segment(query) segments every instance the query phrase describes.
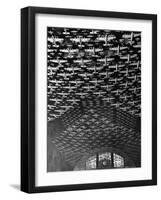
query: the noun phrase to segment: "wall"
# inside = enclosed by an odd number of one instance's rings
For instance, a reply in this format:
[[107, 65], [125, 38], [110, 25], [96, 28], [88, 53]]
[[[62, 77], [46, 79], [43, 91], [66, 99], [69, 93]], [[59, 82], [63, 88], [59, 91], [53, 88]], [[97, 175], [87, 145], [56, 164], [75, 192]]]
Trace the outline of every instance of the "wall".
[[[1, 71], [0, 76], [0, 89], [1, 93], [0, 104], [0, 120], [1, 124], [0, 127], [1, 131], [0, 150], [0, 157], [1, 161], [0, 170], [0, 185], [1, 193], [0, 195], [1, 199], [7, 199], [28, 200], [32, 199], [37, 200], [45, 199], [49, 200], [53, 199], [55, 200], [59, 199], [60, 200], [64, 199], [69, 200], [75, 199], [79, 200], [86, 199], [100, 199], [98, 198], [107, 199], [123, 199], [125, 200], [130, 198], [131, 200], [142, 199], [150, 200], [153, 199], [160, 199], [161, 194], [160, 177], [160, 170], [158, 173], [159, 185], [154, 187], [139, 187], [115, 189], [99, 190], [84, 191], [41, 194], [33, 194], [29, 195], [18, 191], [19, 180], [20, 178], [19, 174], [20, 150], [19, 146], [20, 140], [20, 55], [20, 8], [30, 5], [35, 6], [45, 6], [89, 9], [107, 10], [116, 11], [134, 12], [153, 13], [157, 13], [159, 24], [161, 20], [161, 9], [160, 0], [137, 0], [133, 1], [125, 0], [101, 0], [97, 1], [91, 0], [46, 0], [5, 0], [1, 1], [0, 12], [0, 20], [1, 26], [0, 36], [0, 53], [1, 57], [0, 61], [1, 63], [0, 67]], [[161, 140], [160, 134], [161, 130], [161, 123], [159, 123], [161, 119], [161, 108], [159, 104], [158, 107], [158, 144], [160, 144]], [[160, 40], [161, 28], [159, 25], [158, 30], [158, 52], [161, 52]], [[159, 69], [160, 61], [160, 56], [158, 59], [158, 75], [161, 76], [161, 70]], [[158, 102], [161, 102], [161, 93], [158, 89]], [[161, 145], [158, 145], [158, 152], [160, 155], [161, 151]], [[158, 168], [161, 168], [161, 161], [159, 158], [158, 163]], [[158, 86], [161, 85], [161, 77], [158, 81]]]
[[48, 147], [47, 154], [47, 170], [48, 172], [59, 171], [69, 171], [73, 170], [73, 166], [72, 168], [68, 163], [66, 163], [61, 154], [57, 149], [54, 143], [49, 139], [48, 140], [47, 149]]

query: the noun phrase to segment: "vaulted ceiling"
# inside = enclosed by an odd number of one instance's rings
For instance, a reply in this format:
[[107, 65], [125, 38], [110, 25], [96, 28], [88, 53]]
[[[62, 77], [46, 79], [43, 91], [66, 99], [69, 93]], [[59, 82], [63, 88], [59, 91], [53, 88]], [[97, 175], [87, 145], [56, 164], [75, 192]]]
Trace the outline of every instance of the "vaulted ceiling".
[[140, 146], [141, 140], [140, 127], [141, 105], [141, 32], [98, 30], [66, 28], [56, 28], [48, 27], [48, 52], [47, 50], [48, 59], [48, 136], [72, 166], [86, 153], [90, 153], [95, 149], [99, 149], [106, 146], [120, 149], [129, 155], [135, 161], [136, 165], [140, 165]]
[[84, 100], [80, 104], [69, 110], [63, 115], [59, 118], [53, 121], [48, 123], [48, 136], [65, 158], [65, 160], [74, 166], [81, 158], [84, 154], [91, 154], [95, 151], [107, 147], [115, 148], [125, 153], [134, 161], [136, 165], [140, 165], [140, 144], [141, 140], [140, 127], [140, 120], [130, 114], [115, 108], [108, 103], [97, 98], [98, 99]]

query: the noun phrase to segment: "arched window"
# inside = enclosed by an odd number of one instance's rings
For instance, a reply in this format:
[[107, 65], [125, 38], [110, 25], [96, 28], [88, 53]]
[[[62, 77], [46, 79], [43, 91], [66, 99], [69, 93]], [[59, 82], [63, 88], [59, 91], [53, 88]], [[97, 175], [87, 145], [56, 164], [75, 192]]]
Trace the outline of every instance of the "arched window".
[[115, 153], [111, 152], [105, 152], [103, 153], [97, 153], [94, 155], [90, 157], [86, 160], [86, 169], [99, 169], [116, 168], [121, 168], [125, 167], [125, 165], [124, 158], [121, 156]]
[[73, 170], [85, 170], [104, 169], [113, 169], [122, 168], [126, 168], [137, 167], [131, 158], [131, 157], [124, 152], [119, 149], [108, 147], [110, 148], [103, 148], [98, 151], [96, 151], [92, 153], [87, 154], [83, 156], [82, 157], [76, 165], [75, 165]]

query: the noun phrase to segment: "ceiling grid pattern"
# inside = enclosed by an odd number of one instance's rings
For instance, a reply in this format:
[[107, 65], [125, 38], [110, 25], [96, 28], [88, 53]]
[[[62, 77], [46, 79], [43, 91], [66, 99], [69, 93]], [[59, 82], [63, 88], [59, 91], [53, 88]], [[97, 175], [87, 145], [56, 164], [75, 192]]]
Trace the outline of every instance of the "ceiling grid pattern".
[[135, 162], [138, 167], [140, 164], [140, 156], [141, 140], [140, 127], [141, 105], [141, 32], [125, 31], [95, 30], [88, 29], [58, 28], [48, 27], [47, 33], [48, 35], [47, 47], [48, 65], [47, 69], [48, 77], [48, 135], [57, 148], [62, 154], [67, 162], [74, 166], [84, 154], [91, 153], [97, 149], [103, 148], [107, 146], [119, 149], [128, 154]]

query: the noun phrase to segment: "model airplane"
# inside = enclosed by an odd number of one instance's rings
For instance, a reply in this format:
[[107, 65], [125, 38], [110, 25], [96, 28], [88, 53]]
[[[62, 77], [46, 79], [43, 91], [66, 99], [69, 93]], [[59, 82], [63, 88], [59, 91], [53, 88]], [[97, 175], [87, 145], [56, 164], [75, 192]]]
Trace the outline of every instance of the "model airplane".
[[48, 41], [52, 43], [56, 44], [56, 42], [63, 42], [64, 39], [62, 38], [58, 38], [53, 36], [50, 38], [48, 38]]
[[64, 60], [57, 59], [53, 59], [49, 61], [51, 62], [61, 64], [62, 63], [66, 63], [68, 61], [66, 60], [62, 59]]
[[100, 83], [104, 82], [104, 80], [100, 80], [97, 79], [89, 81], [91, 83], [95, 84], [96, 86]]
[[52, 101], [56, 103], [57, 104], [58, 104], [63, 101], [61, 100], [63, 99], [59, 99], [55, 98], [54, 99], [50, 99], [50, 101]]

